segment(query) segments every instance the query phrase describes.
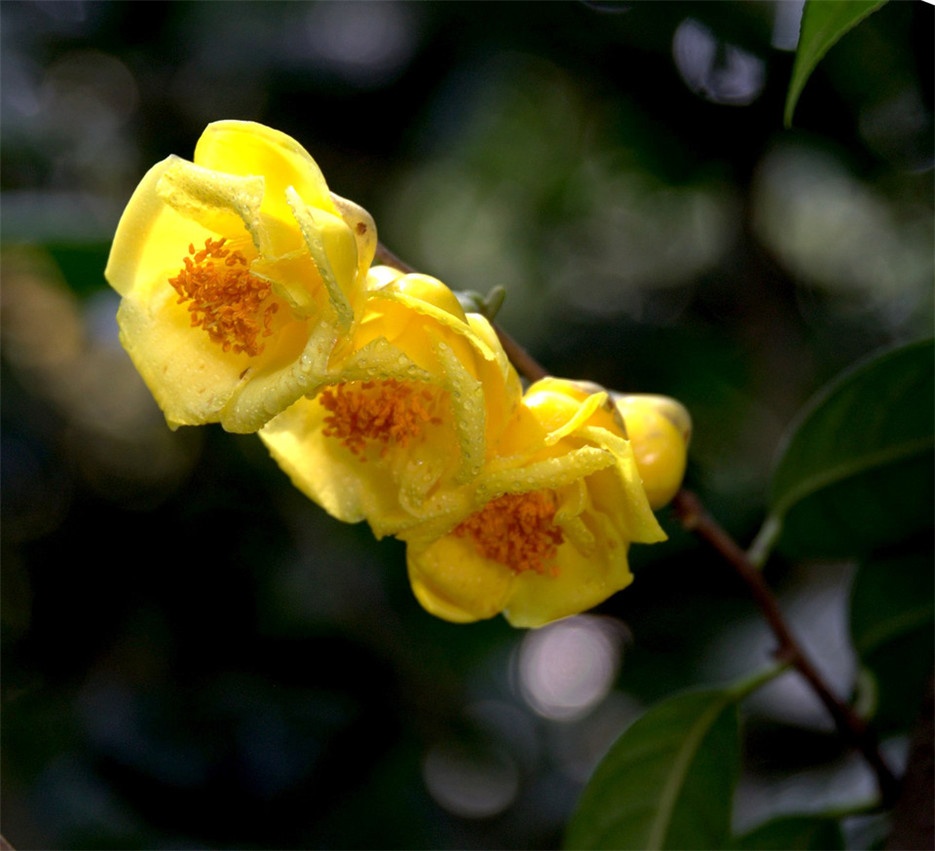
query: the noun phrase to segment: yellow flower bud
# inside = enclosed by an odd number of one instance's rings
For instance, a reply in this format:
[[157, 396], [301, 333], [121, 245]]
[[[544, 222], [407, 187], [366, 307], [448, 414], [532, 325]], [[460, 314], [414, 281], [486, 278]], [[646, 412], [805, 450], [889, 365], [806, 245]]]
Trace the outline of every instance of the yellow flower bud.
[[614, 401], [624, 420], [640, 474], [650, 504], [654, 510], [664, 507], [675, 495], [681, 486], [687, 464], [687, 452], [692, 428], [690, 416], [685, 407], [675, 400], [664, 395], [615, 395]]

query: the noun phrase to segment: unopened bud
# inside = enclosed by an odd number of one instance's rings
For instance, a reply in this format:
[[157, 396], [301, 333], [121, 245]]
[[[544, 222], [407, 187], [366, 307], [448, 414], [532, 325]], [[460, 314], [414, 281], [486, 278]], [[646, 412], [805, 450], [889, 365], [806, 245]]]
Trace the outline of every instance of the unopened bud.
[[673, 498], [681, 486], [687, 462], [687, 451], [692, 429], [691, 418], [685, 407], [672, 398], [659, 395], [614, 395], [614, 401], [626, 424], [626, 428], [649, 502], [653, 509], [661, 508]]

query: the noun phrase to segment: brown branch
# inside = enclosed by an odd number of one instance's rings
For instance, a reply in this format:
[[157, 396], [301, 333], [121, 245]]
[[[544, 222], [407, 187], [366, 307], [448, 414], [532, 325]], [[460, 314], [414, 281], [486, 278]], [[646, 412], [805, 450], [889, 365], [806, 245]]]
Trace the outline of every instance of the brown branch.
[[374, 263], [389, 266], [407, 274], [415, 273], [417, 270], [402, 260], [384, 245], [378, 242], [374, 259]]
[[[809, 684], [833, 719], [838, 730], [864, 757], [875, 773], [883, 806], [891, 807], [898, 797], [899, 783], [881, 756], [875, 736], [860, 717], [845, 703], [832, 692], [789, 628], [775, 596], [747, 554], [704, 508], [697, 496], [683, 488], [675, 496], [673, 506], [684, 528], [706, 542], [733, 568], [746, 585], [778, 642], [777, 659], [794, 667]], [[549, 374], [530, 354], [502, 329], [493, 325], [511, 362], [526, 379], [535, 381]], [[416, 271], [380, 244], [377, 251], [377, 260], [405, 272]]]
[[891, 806], [898, 796], [899, 783], [881, 756], [876, 738], [861, 718], [845, 703], [832, 692], [791, 631], [779, 607], [777, 599], [766, 583], [762, 574], [733, 539], [704, 508], [697, 495], [682, 488], [675, 497], [673, 506], [684, 528], [703, 540], [716, 551], [730, 564], [747, 587], [777, 640], [779, 645], [775, 652], [777, 659], [790, 664], [803, 676], [829, 712], [842, 735], [864, 756], [876, 775], [883, 805]]
[[503, 329], [494, 323], [493, 327], [510, 361], [520, 374], [532, 382], [536, 381], [550, 374], [510, 335]]

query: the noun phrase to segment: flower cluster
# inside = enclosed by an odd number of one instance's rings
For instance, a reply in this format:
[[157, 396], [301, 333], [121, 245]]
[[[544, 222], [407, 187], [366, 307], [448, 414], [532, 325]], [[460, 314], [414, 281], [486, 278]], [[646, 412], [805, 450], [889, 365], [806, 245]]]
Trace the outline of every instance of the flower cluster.
[[465, 312], [455, 294], [437, 279], [373, 264], [377, 245], [376, 226], [366, 210], [330, 192], [316, 163], [298, 143], [278, 131], [250, 122], [224, 121], [208, 125], [190, 162], [172, 156], [150, 169], [136, 189], [118, 226], [105, 276], [122, 297], [117, 316], [123, 343], [172, 427], [216, 422], [233, 432], [256, 432], [297, 487], [336, 518], [348, 522], [367, 521], [377, 536], [393, 535], [407, 542], [408, 571], [415, 596], [428, 611], [450, 621], [467, 622], [502, 613], [516, 626], [536, 626], [592, 607], [631, 582], [627, 547], [665, 538], [652, 511], [670, 499], [680, 485], [690, 424], [683, 407], [662, 397], [614, 397], [598, 386], [549, 377], [524, 388], [489, 321], [478, 313]]

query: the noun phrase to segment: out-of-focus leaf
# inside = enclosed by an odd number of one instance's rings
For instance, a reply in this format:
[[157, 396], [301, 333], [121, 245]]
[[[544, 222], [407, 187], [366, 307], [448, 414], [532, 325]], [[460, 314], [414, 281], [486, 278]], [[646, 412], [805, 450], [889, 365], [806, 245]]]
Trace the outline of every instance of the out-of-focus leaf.
[[785, 106], [784, 121], [786, 127], [791, 126], [794, 110], [804, 85], [818, 63], [832, 46], [846, 33], [884, 4], [886, 0], [811, 0], [806, 0], [803, 11], [799, 39]]
[[568, 827], [565, 844], [568, 849], [705, 849], [725, 847], [729, 839], [731, 804], [739, 763], [738, 691], [722, 689], [709, 689], [680, 693], [655, 705], [622, 733], [598, 767], [586, 787]]
[[861, 565], [854, 580], [851, 601], [851, 636], [862, 665], [864, 682], [869, 676], [875, 726], [882, 731], [907, 729], [918, 715], [920, 702], [935, 659], [931, 632], [935, 623], [935, 581], [933, 577], [931, 552], [868, 561]]
[[905, 633], [868, 653], [862, 658], [861, 679], [870, 690], [873, 700], [868, 714], [872, 719], [875, 730], [882, 736], [907, 732], [918, 718], [925, 689], [933, 671], [932, 629], [930, 625], [913, 632]]
[[931, 553], [874, 560], [862, 564], [855, 577], [852, 590], [850, 627], [854, 646], [859, 654], [868, 654], [881, 646], [921, 627], [930, 627], [935, 621], [935, 575], [933, 575]]
[[935, 445], [935, 364], [931, 339], [888, 351], [852, 368], [819, 393], [806, 407], [789, 431], [772, 478], [769, 515], [753, 551], [758, 559], [778, 537], [783, 550], [792, 555], [836, 557], [865, 554], [932, 529], [933, 516]]
[[772, 819], [743, 835], [734, 838], [731, 848], [741, 851], [836, 851], [845, 847], [838, 819], [819, 815], [791, 815]]

